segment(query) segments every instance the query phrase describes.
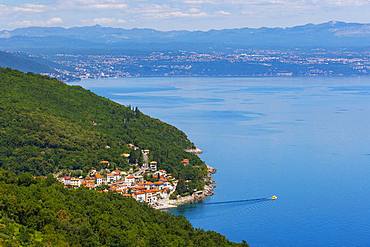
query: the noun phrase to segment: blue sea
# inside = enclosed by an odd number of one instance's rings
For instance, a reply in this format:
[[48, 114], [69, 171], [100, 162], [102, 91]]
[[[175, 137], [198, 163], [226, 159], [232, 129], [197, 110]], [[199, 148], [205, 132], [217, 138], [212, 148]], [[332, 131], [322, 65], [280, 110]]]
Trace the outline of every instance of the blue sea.
[[[137, 106], [145, 113], [174, 125], [187, 133], [190, 139], [205, 152], [201, 156], [207, 163], [217, 169], [215, 194], [204, 203], [182, 207], [170, 212], [177, 215], [183, 215], [196, 227], [219, 232], [234, 241], [245, 240], [252, 246], [370, 246], [370, 77], [360, 78], [144, 78], [86, 80], [78, 83], [89, 90], [123, 104]], [[248, 202], [231, 204], [211, 204], [207, 203], [268, 197], [273, 195], [280, 197], [275, 201]]]

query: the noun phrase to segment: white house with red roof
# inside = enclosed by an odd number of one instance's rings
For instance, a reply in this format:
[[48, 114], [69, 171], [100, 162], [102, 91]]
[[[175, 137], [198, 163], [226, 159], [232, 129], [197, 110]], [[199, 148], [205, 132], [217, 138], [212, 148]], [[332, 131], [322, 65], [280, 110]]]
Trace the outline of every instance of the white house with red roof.
[[134, 199], [138, 201], [139, 202], [146, 202], [146, 195], [145, 193], [140, 191], [141, 192], [137, 192], [133, 193], [133, 195]]
[[125, 182], [131, 186], [133, 186], [135, 183], [135, 176], [131, 175], [125, 177]]
[[101, 173], [96, 173], [95, 176], [96, 185], [98, 186], [102, 185], [107, 184], [107, 179], [100, 174]]
[[61, 181], [62, 181], [62, 183], [66, 186], [70, 186], [71, 184], [71, 177], [69, 176], [64, 176]]
[[118, 170], [116, 170], [112, 172], [107, 174], [107, 183], [112, 183], [118, 181], [122, 178], [121, 173], [121, 171], [117, 169]]

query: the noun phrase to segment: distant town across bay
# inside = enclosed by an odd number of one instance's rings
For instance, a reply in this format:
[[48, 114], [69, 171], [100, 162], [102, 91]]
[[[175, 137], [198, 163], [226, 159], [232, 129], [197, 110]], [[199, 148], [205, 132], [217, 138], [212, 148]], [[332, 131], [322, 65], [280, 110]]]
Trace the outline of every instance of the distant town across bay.
[[65, 81], [76, 81], [84, 79], [139, 77], [325, 77], [368, 76], [370, 72], [370, 58], [369, 47], [370, 41], [369, 24], [337, 22], [328, 22], [320, 24], [310, 24], [287, 28], [248, 28], [202, 31], [170, 31], [166, 32], [149, 29], [128, 29], [94, 26], [68, 28], [54, 27], [34, 27], [0, 31], [0, 63], [0, 67], [8, 67], [27, 72], [41, 73]]
[[[293, 51], [281, 50], [252, 50], [238, 50], [227, 53], [203, 53], [179, 51], [175, 52], [156, 52], [139, 55], [80, 55], [68, 54], [42, 55], [41, 61], [50, 61], [55, 67], [48, 67], [41, 73], [65, 81], [76, 81], [85, 79], [140, 77], [332, 77], [355, 76], [370, 76], [370, 56], [368, 51], [354, 51], [338, 50], [334, 51], [320, 50], [297, 50]], [[24, 56], [29, 60], [28, 54], [11, 54], [17, 58]], [[6, 67], [17, 67], [17, 65], [9, 65]], [[39, 59], [32, 55], [30, 59]], [[34, 69], [25, 68], [25, 71]]]

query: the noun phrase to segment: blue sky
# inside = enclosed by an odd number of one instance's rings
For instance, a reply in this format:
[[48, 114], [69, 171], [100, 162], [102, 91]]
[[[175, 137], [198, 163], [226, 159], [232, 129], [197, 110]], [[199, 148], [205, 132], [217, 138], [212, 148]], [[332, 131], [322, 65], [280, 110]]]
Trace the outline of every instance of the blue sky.
[[140, 27], [153, 28], [161, 30], [172, 30], [176, 29], [201, 30], [243, 27], [261, 27], [292, 26], [309, 23], [319, 23], [334, 20], [352, 22], [370, 23], [370, 0], [299, 0], [295, 1], [287, 0], [33, 0], [0, 0], [0, 29], [13, 29], [18, 27], [35, 26], [79, 26], [101, 24], [99, 25], [129, 28]]

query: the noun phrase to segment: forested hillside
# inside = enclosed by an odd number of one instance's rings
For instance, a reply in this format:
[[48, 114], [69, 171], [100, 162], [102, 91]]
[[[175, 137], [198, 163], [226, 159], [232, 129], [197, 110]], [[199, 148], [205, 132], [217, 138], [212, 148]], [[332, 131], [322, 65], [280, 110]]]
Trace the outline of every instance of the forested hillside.
[[[181, 179], [193, 178], [193, 186], [200, 186], [206, 167], [198, 157], [184, 152], [184, 148], [193, 146], [184, 133], [169, 125], [144, 115], [137, 109], [133, 110], [96, 95], [79, 87], [68, 86], [59, 81], [32, 74], [27, 74], [7, 69], [0, 69], [0, 246], [164, 246], [238, 246], [217, 233], [193, 228], [185, 218], [173, 216], [112, 192], [106, 193], [85, 189], [66, 189], [50, 174], [64, 168], [85, 170], [97, 166], [102, 159], [111, 160], [111, 166], [127, 167], [127, 161], [121, 156], [122, 152], [129, 152], [126, 143], [132, 143], [140, 147], [152, 150], [152, 158], [160, 161], [163, 166]], [[180, 164], [181, 158], [189, 158], [192, 162], [187, 168]]]
[[198, 229], [194, 229], [184, 217], [175, 217], [163, 212], [152, 209], [145, 205], [113, 193], [100, 193], [84, 189], [72, 190], [66, 190], [50, 176], [46, 178], [34, 178], [29, 174], [22, 174], [18, 176], [8, 171], [0, 170], [0, 246], [123, 246], [131, 246], [135, 247], [144, 246], [195, 246], [200, 247], [237, 246], [215, 232], [207, 232]]
[[[59, 81], [38, 75], [23, 73], [7, 69], [0, 69], [0, 167], [19, 173], [30, 172], [35, 175], [46, 175], [65, 168], [86, 171], [91, 168], [98, 166], [101, 160], [108, 160], [112, 166], [127, 167], [127, 160], [120, 155], [124, 152], [129, 152], [126, 144], [132, 143], [141, 148], [151, 150], [151, 159], [158, 161], [160, 166], [181, 180], [191, 180], [188, 187], [189, 192], [196, 188], [201, 189], [206, 171], [205, 165], [197, 156], [184, 152], [184, 149], [193, 146], [184, 133], [174, 127], [145, 115], [137, 109], [131, 109], [94, 94], [80, 87], [67, 85]], [[191, 164], [185, 168], [180, 161], [185, 158], [190, 159]]]

